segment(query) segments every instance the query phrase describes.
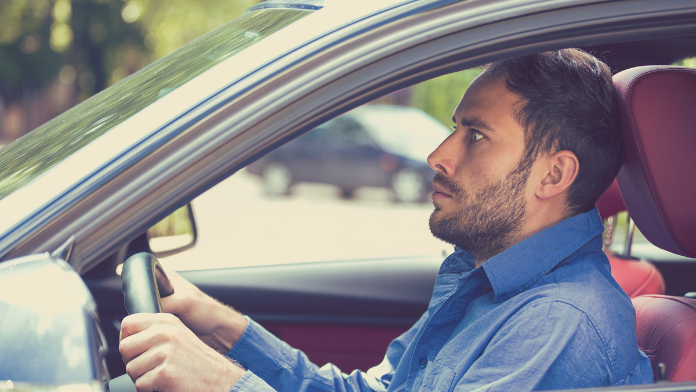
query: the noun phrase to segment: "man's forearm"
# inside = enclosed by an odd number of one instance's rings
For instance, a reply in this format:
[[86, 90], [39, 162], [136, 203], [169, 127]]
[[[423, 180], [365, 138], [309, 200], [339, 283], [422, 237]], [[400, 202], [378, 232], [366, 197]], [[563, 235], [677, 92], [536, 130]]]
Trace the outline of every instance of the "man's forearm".
[[215, 329], [207, 336], [203, 339], [207, 344], [217, 351], [223, 354], [229, 352], [242, 335], [247, 327], [247, 319], [240, 313], [232, 308], [217, 301], [217, 306], [215, 306], [211, 318], [217, 321]]
[[163, 311], [174, 314], [205, 343], [215, 350], [223, 354], [227, 353], [241, 336], [246, 328], [247, 321], [239, 312], [207, 295], [175, 272], [170, 272], [169, 277], [174, 287], [174, 294], [161, 299]]

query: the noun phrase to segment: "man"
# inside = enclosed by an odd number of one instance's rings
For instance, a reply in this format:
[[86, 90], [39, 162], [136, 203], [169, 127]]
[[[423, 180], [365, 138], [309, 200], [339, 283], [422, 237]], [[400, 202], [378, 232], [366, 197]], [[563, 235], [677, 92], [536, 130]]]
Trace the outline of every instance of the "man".
[[[455, 391], [484, 390], [499, 391], [574, 388], [652, 382], [650, 360], [636, 347], [635, 313], [630, 301], [610, 275], [609, 262], [601, 250], [602, 223], [593, 204], [609, 185], [621, 166], [622, 148], [610, 69], [588, 54], [577, 50], [560, 50], [494, 63], [471, 84], [454, 113], [455, 130], [427, 159], [435, 171], [431, 231], [437, 237], [456, 245], [456, 250], [441, 266], [428, 310], [412, 328], [390, 344], [383, 363], [365, 373], [356, 370], [348, 376], [330, 365], [319, 368], [254, 322], [210, 298], [177, 275], [172, 276], [176, 294], [162, 300], [163, 308], [172, 314], [128, 316], [122, 323], [120, 350], [139, 391], [370, 391]], [[249, 370], [244, 370], [218, 353], [225, 353]]]

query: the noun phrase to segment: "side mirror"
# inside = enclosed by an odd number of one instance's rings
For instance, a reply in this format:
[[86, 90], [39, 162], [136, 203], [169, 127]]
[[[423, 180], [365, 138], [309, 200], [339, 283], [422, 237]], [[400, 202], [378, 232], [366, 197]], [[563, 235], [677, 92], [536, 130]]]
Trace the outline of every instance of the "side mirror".
[[107, 342], [100, 328], [94, 299], [90, 291], [76, 271], [64, 261], [44, 254], [26, 256], [0, 263], [0, 365], [0, 391], [75, 391], [106, 392], [109, 378], [105, 357], [108, 350]]
[[189, 203], [175, 211], [147, 230], [147, 236], [149, 245], [152, 252], [156, 257], [164, 257], [179, 253], [191, 248], [196, 244], [197, 238], [197, 232], [192, 208]]

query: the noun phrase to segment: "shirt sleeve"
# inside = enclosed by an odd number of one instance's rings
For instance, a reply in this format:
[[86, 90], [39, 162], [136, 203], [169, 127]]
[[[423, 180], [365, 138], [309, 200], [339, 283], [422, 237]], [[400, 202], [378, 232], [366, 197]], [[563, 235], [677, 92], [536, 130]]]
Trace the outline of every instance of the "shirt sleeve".
[[547, 302], [525, 309], [509, 320], [498, 330], [480, 356], [456, 384], [455, 391], [511, 391], [551, 390], [570, 388], [581, 388], [602, 385], [611, 385], [611, 365], [600, 337], [585, 313], [568, 304], [560, 302]]
[[259, 392], [276, 392], [276, 390], [274, 389], [265, 382], [251, 371], [247, 370], [243, 376], [239, 379], [230, 392], [254, 391]]
[[390, 343], [382, 363], [366, 372], [356, 370], [349, 374], [342, 373], [336, 366], [329, 364], [319, 367], [311, 362], [304, 353], [289, 346], [249, 318], [247, 327], [241, 338], [227, 354], [249, 370], [235, 386], [232, 392], [260, 391], [265, 392], [275, 391], [282, 392], [347, 391], [387, 391], [395, 370], [406, 348], [415, 335], [420, 324], [425, 320], [423, 316], [420, 321], [410, 329]]

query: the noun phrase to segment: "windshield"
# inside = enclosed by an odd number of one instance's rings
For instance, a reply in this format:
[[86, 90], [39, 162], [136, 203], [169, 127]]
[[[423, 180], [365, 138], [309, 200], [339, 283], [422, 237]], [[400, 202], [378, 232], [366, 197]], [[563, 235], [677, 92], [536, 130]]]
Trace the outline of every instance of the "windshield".
[[257, 8], [194, 41], [175, 52], [160, 59], [142, 70], [69, 110], [3, 149], [0, 153], [0, 200], [33, 180], [78, 150], [165, 95], [224, 60], [309, 14], [308, 10], [273, 8]]

